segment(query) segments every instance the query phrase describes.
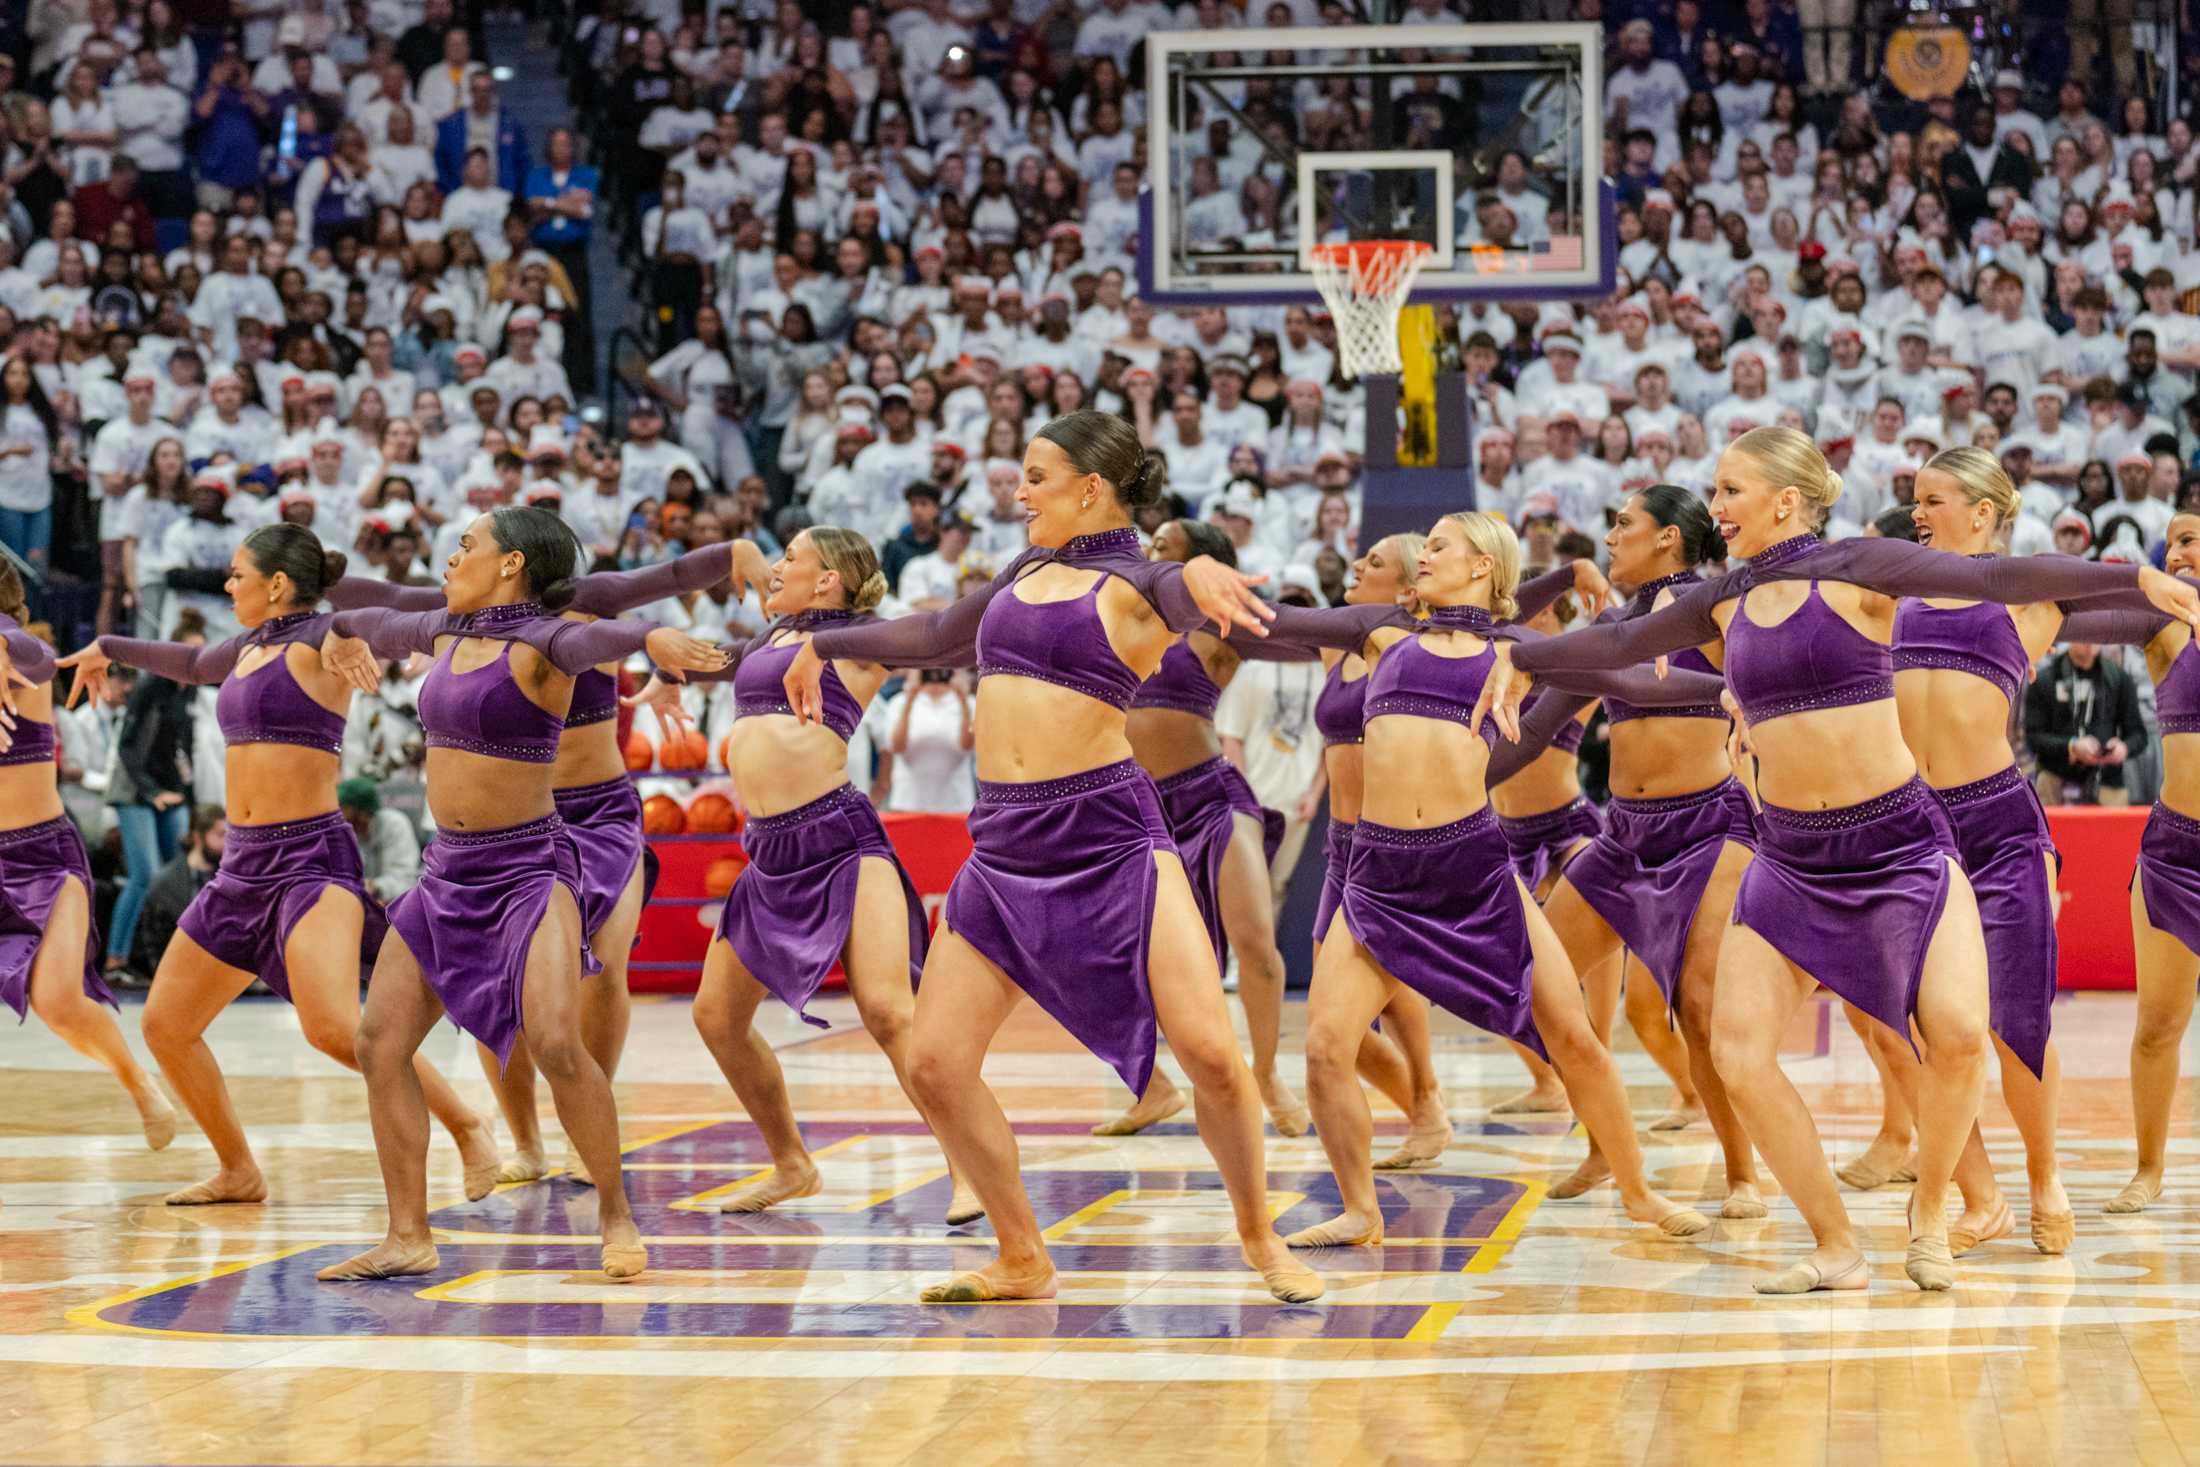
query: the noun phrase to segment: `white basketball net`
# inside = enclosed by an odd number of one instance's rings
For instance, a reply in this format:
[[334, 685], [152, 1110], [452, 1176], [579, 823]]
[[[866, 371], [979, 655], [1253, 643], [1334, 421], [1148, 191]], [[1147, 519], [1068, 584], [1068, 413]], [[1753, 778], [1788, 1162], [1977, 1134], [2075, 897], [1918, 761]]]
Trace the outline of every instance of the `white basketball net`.
[[1397, 324], [1417, 274], [1433, 251], [1427, 244], [1414, 241], [1356, 241], [1352, 243], [1316, 245], [1311, 252], [1311, 269], [1318, 288], [1334, 317], [1343, 368], [1349, 375], [1400, 374], [1402, 366]]

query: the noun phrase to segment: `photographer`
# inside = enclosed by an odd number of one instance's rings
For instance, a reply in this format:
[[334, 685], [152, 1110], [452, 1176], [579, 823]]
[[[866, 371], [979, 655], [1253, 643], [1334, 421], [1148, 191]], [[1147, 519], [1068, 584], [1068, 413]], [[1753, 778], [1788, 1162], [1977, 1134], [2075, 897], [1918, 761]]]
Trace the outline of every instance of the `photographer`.
[[2025, 703], [2026, 742], [2039, 767], [2035, 783], [2043, 805], [2085, 804], [2118, 807], [2132, 803], [2126, 784], [2126, 766], [2148, 746], [2148, 731], [2142, 717], [2136, 685], [2125, 670], [2100, 656], [2096, 645], [2072, 642], [2040, 668], [2027, 692]]

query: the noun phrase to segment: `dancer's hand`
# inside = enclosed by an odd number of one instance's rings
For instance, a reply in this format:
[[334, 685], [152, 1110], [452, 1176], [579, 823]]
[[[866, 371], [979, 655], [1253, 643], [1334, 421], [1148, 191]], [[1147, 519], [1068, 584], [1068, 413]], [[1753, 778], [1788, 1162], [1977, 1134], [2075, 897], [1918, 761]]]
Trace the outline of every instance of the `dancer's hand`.
[[1266, 576], [1247, 575], [1204, 555], [1187, 562], [1182, 572], [1185, 586], [1199, 608], [1219, 628], [1217, 635], [1227, 635], [1234, 624], [1262, 637], [1266, 635], [1265, 623], [1274, 620], [1276, 612], [1251, 589], [1268, 581]]
[[1584, 620], [1593, 620], [1606, 610], [1612, 600], [1612, 589], [1606, 577], [1590, 557], [1579, 557], [1570, 563], [1574, 574], [1574, 593], [1582, 604]]
[[783, 676], [783, 686], [790, 708], [800, 723], [805, 725], [822, 721], [822, 679], [825, 661], [814, 651], [814, 644], [806, 638]]
[[769, 562], [754, 541], [742, 539], [733, 542], [733, 562], [729, 580], [733, 598], [737, 603], [749, 593], [754, 590], [760, 603], [768, 596], [770, 572]]
[[1480, 729], [1484, 717], [1493, 717], [1501, 733], [1508, 741], [1517, 742], [1520, 736], [1519, 709], [1533, 679], [1512, 665], [1509, 642], [1494, 640], [1490, 643], [1493, 654], [1493, 662], [1467, 725], [1470, 729]]
[[[113, 664], [95, 641], [78, 652], [56, 660], [56, 667], [76, 669], [69, 695], [64, 706], [73, 709], [86, 695], [103, 699], [107, 691], [109, 667]], [[12, 712], [12, 697], [0, 701]], [[5, 659], [5, 649], [0, 647], [0, 661]]]
[[661, 746], [672, 742], [676, 731], [693, 729], [694, 722], [682, 699], [680, 686], [654, 674], [637, 695], [620, 697], [622, 707], [637, 712], [647, 707], [656, 717]]
[[676, 673], [682, 671], [718, 671], [730, 662], [730, 653], [714, 644], [669, 627], [658, 627], [647, 635], [645, 646], [649, 656], [658, 669]]
[[324, 668], [358, 691], [371, 694], [379, 690], [382, 678], [381, 665], [366, 640], [342, 635], [331, 629], [324, 637], [320, 651]]
[[2200, 589], [2194, 583], [2148, 567], [2141, 567], [2138, 585], [2156, 607], [2177, 620], [2200, 631]]
[[[1671, 585], [1661, 591], [1654, 600], [1653, 612], [1663, 609], [1678, 598], [1676, 590]], [[1664, 680], [1670, 672], [1670, 657], [1665, 654], [1659, 654], [1654, 660], [1654, 674], [1660, 680]]]
[[8, 654], [4, 643], [0, 643], [0, 714], [8, 717], [11, 723], [16, 707], [14, 690], [16, 686], [30, 687], [35, 686], [30, 679], [15, 668]]

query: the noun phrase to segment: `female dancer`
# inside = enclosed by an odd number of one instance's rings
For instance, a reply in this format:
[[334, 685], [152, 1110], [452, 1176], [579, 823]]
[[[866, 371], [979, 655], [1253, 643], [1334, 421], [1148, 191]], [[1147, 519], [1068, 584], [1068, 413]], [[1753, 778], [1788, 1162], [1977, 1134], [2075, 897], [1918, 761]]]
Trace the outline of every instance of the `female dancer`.
[[[2196, 979], [2200, 979], [2200, 801], [2200, 767], [2193, 762], [2200, 736], [2200, 664], [2191, 630], [2176, 619], [2152, 611], [2080, 609], [2065, 618], [2060, 635], [2064, 641], [2142, 645], [2156, 686], [2156, 707], [2163, 744], [2163, 785], [2147, 822], [2130, 894], [2137, 971], [2138, 1011], [2131, 1049], [2131, 1087], [2137, 1148], [2135, 1176], [2103, 1208], [2111, 1216], [2141, 1213], [2162, 1193], [2170, 1121], [2179, 1078], [2181, 1045], [2193, 1011]], [[2200, 576], [2200, 516], [2180, 514], [2168, 525], [2166, 570], [2181, 577]]]
[[[1716, 700], [1688, 706], [1646, 706], [1608, 698], [1613, 799], [1602, 829], [1557, 878], [1543, 911], [1576, 969], [1589, 977], [1591, 1011], [1609, 1026], [1614, 994], [1597, 991], [1597, 976], [1617, 973], [1614, 960], [1625, 950], [1656, 982], [1635, 984], [1630, 972], [1629, 1011], [1639, 1035], [1666, 1033], [1666, 1007], [1679, 1015], [1688, 1073], [1725, 1154], [1727, 1190], [1720, 1215], [1734, 1219], [1765, 1216], [1752, 1150], [1711, 1061], [1711, 1017], [1718, 950], [1739, 883], [1756, 841], [1748, 799], [1727, 769], [1727, 718]], [[1634, 590], [1631, 601], [1606, 619], [1629, 620], [1648, 615], [1662, 597], [1694, 588], [1700, 566], [1725, 560], [1726, 546], [1700, 497], [1674, 485], [1655, 485], [1625, 500], [1606, 539], [1612, 580]], [[1493, 785], [1511, 766], [1532, 758], [1547, 736], [1575, 727], [1582, 700], [1545, 692], [1524, 720], [1521, 743], [1491, 756]], [[1562, 1187], [1584, 1186], [1600, 1178], [1607, 1166], [1592, 1137], [1590, 1157]], [[1714, 671], [1701, 653], [1690, 649], [1674, 659], [1678, 666], [1706, 673]], [[1661, 1001], [1655, 1016], [1636, 1018], [1636, 987]]]
[[[1343, 1213], [1288, 1240], [1300, 1247], [1375, 1245], [1385, 1236], [1369, 1153], [1371, 1126], [1365, 1098], [1351, 1074], [1361, 1034], [1401, 986], [1415, 989], [1468, 1021], [1549, 1057], [1584, 1122], [1612, 1157], [1627, 1215], [1677, 1238], [1708, 1230], [1709, 1219], [1649, 1189], [1618, 1068], [1591, 1028], [1576, 975], [1512, 864], [1482, 783], [1490, 749], [1480, 719], [1466, 723], [1500, 635], [1521, 635], [1496, 623], [1517, 615], [1518, 541], [1496, 515], [1468, 512], [1444, 516], [1424, 538], [1415, 579], [1426, 621], [1357, 622], [1356, 608], [1306, 614], [1357, 642], [1370, 665], [1365, 706], [1364, 797], [1339, 902], [1319, 953], [1310, 1003], [1307, 1070], [1317, 1127], [1343, 1197]], [[1683, 672], [1664, 688], [1645, 670], [1581, 691], [1627, 691], [1644, 698], [1707, 696], [1712, 680]]]
[[[226, 743], [228, 842], [220, 872], [194, 896], [161, 958], [142, 1021], [148, 1046], [215, 1150], [219, 1169], [212, 1178], [167, 1196], [168, 1206], [264, 1202], [269, 1192], [205, 1034], [214, 1019], [257, 978], [292, 1004], [309, 1045], [355, 1070], [361, 954], [378, 944], [384, 927], [382, 909], [367, 895], [357, 842], [337, 807], [336, 787], [350, 687], [325, 661], [319, 648], [331, 618], [314, 610], [346, 561], [302, 527], [276, 523], [251, 532], [233, 557], [225, 586], [244, 633], [211, 647], [106, 636], [61, 663], [77, 669], [77, 690], [97, 692], [112, 662], [134, 666], [180, 684], [220, 684], [216, 716]], [[493, 1132], [424, 1058], [416, 1069], [430, 1108], [459, 1145], [468, 1199], [488, 1195], [499, 1175]]]
[[1129, 521], [1161, 488], [1129, 423], [1108, 414], [1084, 410], [1048, 422], [1028, 446], [1020, 494], [1033, 546], [986, 586], [938, 613], [813, 634], [785, 673], [788, 703], [805, 723], [823, 719], [825, 663], [850, 661], [917, 666], [979, 665], [976, 750], [981, 792], [970, 822], [976, 850], [957, 876], [923, 972], [907, 1064], [921, 1106], [948, 1150], [967, 1171], [999, 1239], [995, 1261], [923, 1292], [928, 1303], [1053, 1296], [1056, 1276], [1017, 1170], [1017, 1142], [980, 1069], [987, 1047], [1021, 996], [1029, 994], [1142, 1095], [1154, 1065], [1157, 1023], [1192, 1080], [1199, 1125], [1230, 1195], [1243, 1254], [1277, 1298], [1302, 1303], [1322, 1294], [1321, 1280], [1289, 1255], [1268, 1214], [1259, 1099], [1230, 1027], [1212, 945], [1149, 779], [1130, 756], [1124, 710], [1171, 640], [1205, 621], [1254, 628], [1265, 613], [1245, 577], [1203, 556], [1182, 565], [1145, 559]]
[[[2054, 1151], [2061, 1065], [2049, 1033], [2056, 982], [2056, 855], [2038, 797], [2018, 767], [2007, 737], [2013, 705], [2037, 661], [2057, 639], [2065, 617], [2052, 601], [2016, 606], [1904, 599], [1894, 621], [1895, 688], [1901, 725], [1922, 777], [1940, 800], [1979, 906], [1987, 953], [1991, 1028], [2006, 1101], [2026, 1147], [2032, 1240], [2042, 1254], [2066, 1253], [2074, 1235], [2074, 1220]], [[1989, 556], [2018, 509], [2018, 492], [1991, 452], [1960, 446], [1937, 454], [1918, 474], [1913, 514], [1921, 545], [1968, 556]], [[1975, 1124], [1956, 1178], [1965, 1185], [1966, 1212], [1950, 1230], [1951, 1252], [1959, 1255], [2014, 1228]], [[1910, 1051], [1876, 1026], [1872, 1032], [1914, 1115], [1916, 1063]]]
[[[782, 619], [742, 650], [727, 670], [697, 678], [734, 680], [737, 714], [726, 764], [748, 817], [741, 839], [751, 861], [729, 893], [708, 951], [693, 1012], [695, 1026], [771, 1151], [772, 1168], [722, 1204], [724, 1213], [752, 1213], [820, 1191], [819, 1171], [800, 1134], [773, 1048], [752, 1028], [756, 1008], [766, 995], [776, 996], [810, 1024], [826, 1027], [806, 1010], [836, 959], [842, 963], [863, 1025], [879, 1044], [914, 1104], [905, 1057], [915, 1003], [911, 986], [929, 946], [925, 911], [870, 802], [847, 779], [848, 741], [887, 674], [878, 664], [836, 662], [826, 671], [824, 725], [802, 724], [787, 705], [782, 680], [805, 638], [826, 627], [867, 624], [887, 585], [869, 541], [851, 530], [816, 525], [798, 534], [766, 576], [765, 610]], [[953, 1191], [946, 1221], [957, 1227], [983, 1214], [950, 1162]], [[630, 706], [663, 706], [675, 698], [677, 685], [656, 678]]]
[[12, 564], [0, 559], [0, 700], [13, 724], [0, 730], [0, 829], [0, 998], [23, 1019], [31, 1009], [72, 1048], [110, 1070], [136, 1104], [147, 1145], [158, 1152], [172, 1142], [176, 1129], [174, 1110], [158, 1086], [133, 1057], [118, 1022], [99, 1005], [116, 1005], [113, 993], [99, 975], [97, 935], [92, 919], [93, 879], [82, 839], [59, 798], [51, 682], [56, 664], [50, 647], [21, 628], [27, 613], [22, 580]]
[[[641, 803], [625, 765], [615, 728], [618, 705], [616, 669], [590, 668], [576, 676], [551, 776], [556, 809], [578, 852], [581, 882], [577, 893], [585, 939], [603, 966], [603, 981], [581, 985], [582, 1042], [607, 1079], [616, 1073], [631, 1018], [627, 971], [645, 894]], [[595, 573], [581, 577], [565, 617], [578, 620], [620, 616], [668, 598], [706, 590], [737, 572], [747, 584], [761, 584], [766, 572], [760, 550], [750, 541], [734, 541], [700, 549], [666, 563], [637, 570]], [[536, 1098], [536, 1070], [523, 1039], [505, 1062], [484, 1044], [480, 1056], [513, 1138], [516, 1156], [501, 1167], [497, 1181], [509, 1183], [540, 1179], [547, 1169]], [[329, 601], [340, 610], [376, 606], [411, 612], [435, 611], [444, 605], [444, 593], [435, 587], [403, 587], [381, 579], [347, 577], [330, 586]], [[590, 1185], [590, 1173], [570, 1145], [564, 1171], [569, 1180]]]
[[[1401, 989], [1381, 1016], [1388, 1029], [1364, 1035], [1356, 1064], [1359, 1075], [1384, 1093], [1408, 1118], [1408, 1135], [1398, 1151], [1373, 1163], [1376, 1170], [1419, 1168], [1435, 1162], [1449, 1145], [1452, 1129], [1433, 1064], [1428, 1001], [1411, 989]], [[1341, 894], [1353, 833], [1364, 797], [1363, 745], [1368, 664], [1358, 654], [1324, 649], [1329, 671], [1313, 715], [1324, 742], [1324, 772], [1329, 801], [1325, 871], [1313, 929], [1316, 958]], [[1413, 603], [1411, 584], [1422, 543], [1419, 534], [1401, 533], [1380, 540], [1355, 562], [1345, 600], [1348, 605], [1401, 606]], [[1561, 1088], [1556, 1104], [1566, 1104]]]
[[413, 1058], [426, 1035], [445, 1014], [505, 1058], [525, 1033], [533, 1061], [549, 1081], [566, 1131], [597, 1185], [603, 1271], [612, 1278], [633, 1278], [647, 1265], [623, 1185], [616, 1111], [608, 1080], [581, 1040], [581, 977], [598, 971], [581, 926], [579, 856], [556, 811], [552, 774], [575, 679], [584, 671], [646, 649], [660, 666], [701, 670], [723, 666], [725, 655], [672, 629], [621, 621], [573, 622], [557, 616], [575, 596], [573, 534], [554, 514], [535, 508], [502, 508], [474, 519], [447, 564], [446, 611], [410, 613], [375, 607], [336, 613], [323, 653], [359, 688], [380, 685], [380, 660], [434, 651], [438, 659], [421, 687], [418, 708], [428, 741], [427, 798], [440, 835], [427, 852], [420, 883], [393, 903], [357, 1042], [390, 1209], [385, 1241], [317, 1275], [324, 1280], [377, 1279], [429, 1272], [439, 1261], [428, 1227], [422, 1162], [426, 1112]]
[[[1906, 1273], [1922, 1289], [1952, 1288], [1945, 1192], [1978, 1108], [1988, 1005], [1984, 936], [1946, 821], [1900, 738], [1889, 643], [1897, 600], [1904, 595], [1963, 597], [2015, 604], [2128, 590], [2132, 571], [2059, 556], [1985, 563], [1886, 539], [1856, 539], [1828, 547], [1815, 535], [1842, 486], [1808, 437], [1783, 427], [1744, 433], [1718, 459], [1712, 509], [1730, 548], [1752, 564], [1702, 584], [1659, 612], [1513, 650], [1501, 645], [1481, 701], [1502, 714], [1515, 670], [1619, 666], [1697, 646], [1722, 666], [1751, 726], [1763, 801], [1758, 854], [1743, 877], [1720, 956], [1712, 1057], [1746, 1128], [1811, 1226], [1816, 1245], [1809, 1258], [1758, 1283], [1765, 1294], [1864, 1288], [1869, 1274], [1807, 1108], [1777, 1063], [1777, 1040], [1793, 1010], [1819, 981], [1903, 1034], [1913, 1016], [1926, 1041], [1921, 1083], [1919, 1177], [1912, 1198]], [[2137, 573], [2150, 598], [2187, 621], [2200, 621], [2200, 593], [2148, 568]]]

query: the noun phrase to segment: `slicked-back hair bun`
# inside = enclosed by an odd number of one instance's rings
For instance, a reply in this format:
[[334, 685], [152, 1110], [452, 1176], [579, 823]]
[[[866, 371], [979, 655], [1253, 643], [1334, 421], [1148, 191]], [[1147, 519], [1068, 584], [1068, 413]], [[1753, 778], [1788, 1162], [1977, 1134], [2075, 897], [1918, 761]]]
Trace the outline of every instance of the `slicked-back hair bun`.
[[1079, 474], [1096, 474], [1111, 486], [1121, 507], [1132, 513], [1159, 503], [1167, 489], [1166, 459], [1145, 449], [1134, 426], [1122, 417], [1092, 409], [1082, 409], [1050, 420], [1034, 435], [1058, 446]]

